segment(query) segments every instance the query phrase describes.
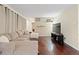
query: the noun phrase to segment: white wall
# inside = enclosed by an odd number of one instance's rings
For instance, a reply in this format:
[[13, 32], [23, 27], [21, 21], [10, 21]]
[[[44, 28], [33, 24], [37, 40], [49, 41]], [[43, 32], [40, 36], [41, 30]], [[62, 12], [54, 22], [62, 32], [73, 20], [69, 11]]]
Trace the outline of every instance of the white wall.
[[33, 30], [34, 28], [36, 32], [39, 33], [40, 36], [51, 36], [52, 28], [52, 23], [50, 22], [34, 22], [33, 25]]
[[66, 43], [75, 48], [78, 49], [78, 42], [79, 44], [78, 39], [78, 9], [77, 5], [75, 5], [71, 8], [69, 8], [69, 9], [64, 11], [61, 15], [60, 21], [61, 23], [61, 31], [64, 35], [66, 39], [65, 40]]

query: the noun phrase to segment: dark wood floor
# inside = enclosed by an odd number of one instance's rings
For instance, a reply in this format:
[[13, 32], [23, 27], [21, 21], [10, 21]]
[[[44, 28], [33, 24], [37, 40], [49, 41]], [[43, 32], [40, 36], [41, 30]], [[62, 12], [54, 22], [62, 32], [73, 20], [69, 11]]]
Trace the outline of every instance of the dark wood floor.
[[38, 43], [39, 41], [38, 46], [39, 55], [79, 55], [79, 51], [78, 51], [66, 44], [62, 45], [64, 46], [58, 44], [54, 41], [51, 41], [51, 37], [40, 37]]

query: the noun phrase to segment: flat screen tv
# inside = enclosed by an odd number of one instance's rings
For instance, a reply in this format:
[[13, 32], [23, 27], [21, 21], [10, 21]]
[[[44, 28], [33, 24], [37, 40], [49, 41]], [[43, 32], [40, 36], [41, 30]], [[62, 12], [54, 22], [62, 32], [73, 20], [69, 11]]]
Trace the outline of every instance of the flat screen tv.
[[58, 34], [61, 33], [61, 23], [55, 23], [57, 24], [53, 24], [53, 32]]

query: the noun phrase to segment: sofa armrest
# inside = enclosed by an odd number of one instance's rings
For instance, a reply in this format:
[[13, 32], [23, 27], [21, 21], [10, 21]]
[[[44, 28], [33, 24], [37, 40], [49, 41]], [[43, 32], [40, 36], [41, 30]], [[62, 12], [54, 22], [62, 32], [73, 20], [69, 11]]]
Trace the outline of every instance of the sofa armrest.
[[4, 55], [9, 54], [13, 54], [15, 49], [15, 43], [12, 41], [8, 43], [1, 43], [1, 47], [0, 47], [2, 51], [3, 56]]

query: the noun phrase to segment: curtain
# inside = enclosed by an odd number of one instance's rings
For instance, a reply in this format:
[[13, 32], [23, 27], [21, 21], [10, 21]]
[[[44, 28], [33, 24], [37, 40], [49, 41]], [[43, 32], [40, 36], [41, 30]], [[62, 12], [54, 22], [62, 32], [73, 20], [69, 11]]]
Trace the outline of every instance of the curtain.
[[18, 30], [25, 30], [26, 28], [26, 19], [22, 18], [24, 17], [18, 15]]
[[22, 30], [22, 17], [18, 15], [18, 30]]
[[26, 30], [26, 19], [23, 18], [22, 23], [23, 30]]
[[15, 14], [16, 13], [12, 12], [12, 18], [13, 16], [12, 24], [13, 22], [12, 26], [13, 30], [12, 28], [12, 32], [15, 32], [16, 30], [16, 21]]
[[9, 10], [6, 6], [5, 11], [5, 32], [8, 33], [9, 33]]
[[1, 5], [0, 6], [0, 34], [5, 33], [10, 33], [14, 32], [18, 30], [25, 30], [26, 28], [26, 19], [25, 19], [21, 16], [12, 11], [6, 7], [5, 7]]
[[1, 5], [0, 6], [0, 34], [5, 33], [5, 7]]
[[16, 13], [15, 14], [15, 31], [19, 30], [18, 29], [18, 17]]
[[9, 10], [9, 15], [8, 13], [9, 16], [9, 20], [8, 18], [9, 22], [8, 25], [9, 23], [9, 30], [8, 28], [9, 32], [10, 33], [11, 33], [13, 28], [12, 27], [13, 22], [11, 21], [13, 20], [12, 17], [12, 12], [13, 11]]
[[16, 13], [12, 11], [7, 8], [5, 8], [6, 18], [6, 33], [11, 33], [16, 31], [17, 29], [17, 14]]

